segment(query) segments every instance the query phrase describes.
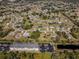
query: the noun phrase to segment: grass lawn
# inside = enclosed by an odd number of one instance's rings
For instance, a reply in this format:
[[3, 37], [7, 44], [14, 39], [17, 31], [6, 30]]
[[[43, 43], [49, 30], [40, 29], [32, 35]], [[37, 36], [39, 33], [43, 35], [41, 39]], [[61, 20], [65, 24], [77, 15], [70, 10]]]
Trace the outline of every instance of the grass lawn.
[[34, 59], [51, 59], [51, 53], [49, 52], [45, 52], [43, 53], [38, 53], [34, 55]]

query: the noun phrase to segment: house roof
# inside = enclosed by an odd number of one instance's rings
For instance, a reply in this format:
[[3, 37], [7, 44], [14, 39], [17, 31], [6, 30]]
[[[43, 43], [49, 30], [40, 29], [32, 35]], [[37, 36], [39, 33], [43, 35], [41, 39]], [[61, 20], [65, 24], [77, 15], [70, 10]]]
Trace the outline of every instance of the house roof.
[[24, 47], [31, 48], [38, 48], [39, 46], [40, 45], [33, 43], [35, 44], [31, 43], [13, 43], [10, 47], [14, 48], [12, 47], [19, 48], [26, 48]]

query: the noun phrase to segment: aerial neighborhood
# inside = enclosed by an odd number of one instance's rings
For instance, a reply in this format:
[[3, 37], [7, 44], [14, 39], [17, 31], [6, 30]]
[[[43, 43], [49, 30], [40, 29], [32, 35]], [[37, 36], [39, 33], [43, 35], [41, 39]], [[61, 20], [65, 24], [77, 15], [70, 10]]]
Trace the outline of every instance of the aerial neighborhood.
[[[78, 3], [79, 1], [75, 0], [75, 2], [70, 2], [70, 0], [26, 0], [0, 0], [0, 58], [3, 59], [35, 59], [78, 59], [79, 55], [78, 44], [79, 46], [79, 3]], [[75, 48], [74, 48], [70, 45], [72, 44]], [[61, 46], [63, 47], [60, 47]], [[72, 48], [69, 48], [70, 47]], [[2, 56], [4, 57], [1, 57]]]

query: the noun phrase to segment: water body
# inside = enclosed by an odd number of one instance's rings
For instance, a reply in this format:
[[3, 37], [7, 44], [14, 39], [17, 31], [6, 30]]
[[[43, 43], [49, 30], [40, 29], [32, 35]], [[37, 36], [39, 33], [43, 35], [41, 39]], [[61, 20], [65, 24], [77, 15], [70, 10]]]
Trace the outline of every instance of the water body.
[[70, 45], [72, 44], [64, 45], [60, 45], [62, 44], [56, 46], [58, 47], [56, 48], [61, 49], [65, 49], [74, 50], [79, 49], [79, 45]]

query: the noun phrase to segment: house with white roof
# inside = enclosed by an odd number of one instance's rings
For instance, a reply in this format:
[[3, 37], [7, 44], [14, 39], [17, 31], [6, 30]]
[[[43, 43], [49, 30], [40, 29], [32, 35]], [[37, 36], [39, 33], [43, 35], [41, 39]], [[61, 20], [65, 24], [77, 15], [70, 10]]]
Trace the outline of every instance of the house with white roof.
[[12, 43], [14, 44], [10, 45], [10, 51], [20, 51], [33, 52], [39, 52], [39, 45], [36, 43]]

